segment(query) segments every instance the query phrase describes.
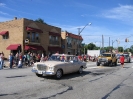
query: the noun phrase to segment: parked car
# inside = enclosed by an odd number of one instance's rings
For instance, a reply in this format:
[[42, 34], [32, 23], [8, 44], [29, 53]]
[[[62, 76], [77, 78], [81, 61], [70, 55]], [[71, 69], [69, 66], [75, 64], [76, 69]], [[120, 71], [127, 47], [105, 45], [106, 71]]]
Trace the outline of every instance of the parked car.
[[83, 69], [87, 68], [86, 66], [86, 62], [79, 61], [77, 56], [73, 55], [59, 54], [53, 54], [49, 59], [49, 60], [44, 62], [40, 62], [34, 63], [34, 65], [32, 69], [32, 73], [33, 71], [37, 76], [41, 77], [39, 76], [52, 76], [52, 75], [56, 77], [58, 79], [59, 79], [64, 75], [62, 74], [74, 73], [72, 72], [77, 72], [81, 74], [83, 71]]
[[97, 58], [97, 62], [96, 63], [98, 67], [100, 64], [110, 66], [115, 65], [116, 67], [117, 63], [117, 58], [115, 53], [103, 53]]
[[[124, 62], [126, 63], [130, 63], [131, 62], [131, 58], [129, 54], [123, 54], [125, 59]], [[119, 62], [120, 62], [120, 58], [122, 54], [121, 54], [117, 57], [118, 61]]]

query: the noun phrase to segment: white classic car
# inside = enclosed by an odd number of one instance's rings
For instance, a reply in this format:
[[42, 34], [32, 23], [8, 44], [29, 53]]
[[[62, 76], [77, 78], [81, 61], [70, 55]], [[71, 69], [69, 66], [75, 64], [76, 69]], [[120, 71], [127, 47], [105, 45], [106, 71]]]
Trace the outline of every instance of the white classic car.
[[58, 79], [59, 79], [64, 75], [62, 74], [74, 73], [72, 72], [77, 72], [81, 74], [83, 71], [83, 69], [87, 68], [86, 65], [86, 63], [78, 60], [78, 57], [73, 55], [59, 54], [53, 54], [49, 59], [48, 61], [42, 62], [38, 62], [34, 63], [34, 65], [32, 69], [32, 73], [33, 71], [38, 77], [43, 76], [53, 75]]

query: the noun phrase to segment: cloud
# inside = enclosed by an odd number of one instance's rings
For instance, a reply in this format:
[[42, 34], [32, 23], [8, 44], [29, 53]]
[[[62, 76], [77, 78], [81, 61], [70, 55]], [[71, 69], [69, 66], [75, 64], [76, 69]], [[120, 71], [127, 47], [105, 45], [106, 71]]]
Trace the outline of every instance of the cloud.
[[0, 7], [3, 7], [7, 4], [2, 3], [0, 3]]
[[103, 17], [107, 18], [120, 20], [124, 22], [128, 22], [129, 24], [129, 21], [132, 25], [133, 21], [133, 6], [131, 5], [118, 5], [120, 6], [109, 10], [105, 10], [102, 14]]
[[0, 11], [0, 14], [4, 15], [8, 15], [10, 14]]

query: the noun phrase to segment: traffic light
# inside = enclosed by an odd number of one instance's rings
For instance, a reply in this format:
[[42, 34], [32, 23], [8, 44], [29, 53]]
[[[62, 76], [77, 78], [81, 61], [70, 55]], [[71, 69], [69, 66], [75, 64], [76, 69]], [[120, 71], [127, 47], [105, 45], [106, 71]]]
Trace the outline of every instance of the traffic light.
[[129, 39], [127, 38], [126, 37], [125, 42], [129, 42]]

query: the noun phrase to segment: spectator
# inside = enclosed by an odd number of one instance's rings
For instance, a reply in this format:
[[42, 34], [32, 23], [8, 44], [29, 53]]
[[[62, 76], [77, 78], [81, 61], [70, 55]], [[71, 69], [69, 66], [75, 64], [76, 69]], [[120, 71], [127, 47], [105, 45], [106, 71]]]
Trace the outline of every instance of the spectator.
[[23, 57], [22, 53], [21, 52], [19, 55], [19, 59], [18, 68], [22, 68], [23, 64], [22, 56]]
[[0, 55], [0, 69], [3, 69], [4, 59], [4, 54], [2, 52]]
[[48, 60], [48, 56], [45, 56], [44, 61], [47, 61]]
[[40, 59], [41, 57], [39, 53], [36, 57], [36, 61], [39, 62], [40, 62]]
[[120, 62], [123, 69], [124, 66], [124, 59], [125, 59], [123, 54], [120, 58]]
[[44, 62], [44, 56], [42, 56], [40, 60], [40, 62]]
[[16, 53], [15, 58], [15, 63], [17, 67], [18, 65], [19, 59], [19, 55], [20, 54]]
[[12, 69], [14, 58], [13, 53], [11, 53], [10, 56], [10, 68]]

